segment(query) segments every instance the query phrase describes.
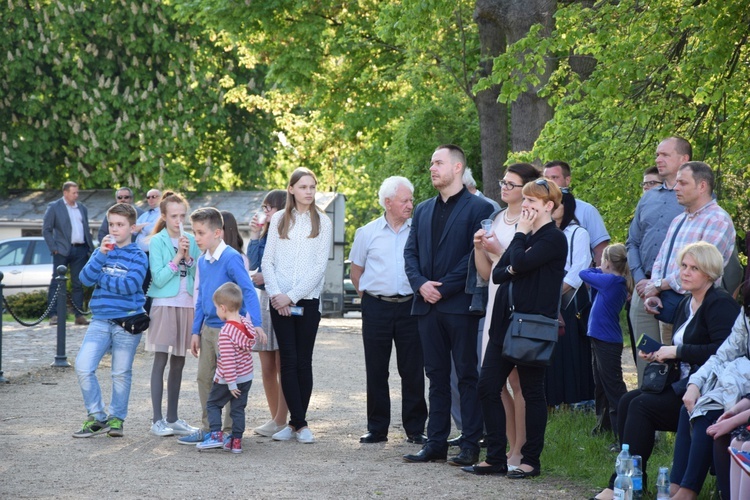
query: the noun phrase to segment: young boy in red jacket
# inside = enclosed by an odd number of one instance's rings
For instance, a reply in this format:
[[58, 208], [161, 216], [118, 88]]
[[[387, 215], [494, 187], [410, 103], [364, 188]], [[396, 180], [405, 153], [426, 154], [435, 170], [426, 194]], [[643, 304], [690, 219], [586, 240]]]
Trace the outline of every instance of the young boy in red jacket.
[[[219, 287], [213, 295], [213, 300], [218, 317], [225, 323], [220, 332], [218, 340], [219, 349], [213, 383], [207, 403], [207, 408], [210, 430], [203, 441], [196, 444], [197, 449], [223, 448], [234, 453], [242, 453], [241, 441], [245, 428], [245, 410], [253, 376], [252, 348], [256, 340], [256, 331], [250, 321], [238, 313], [244, 300], [240, 287], [234, 283], [228, 282]], [[225, 440], [222, 430], [222, 408], [231, 401], [232, 432], [231, 439]], [[258, 337], [266, 337], [259, 328]]]

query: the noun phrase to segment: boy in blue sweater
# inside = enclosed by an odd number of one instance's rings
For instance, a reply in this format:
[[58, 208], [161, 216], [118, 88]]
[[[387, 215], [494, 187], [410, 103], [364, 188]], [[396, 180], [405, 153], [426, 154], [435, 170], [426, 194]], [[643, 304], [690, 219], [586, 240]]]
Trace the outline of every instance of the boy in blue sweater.
[[[219, 352], [218, 341], [219, 333], [224, 323], [217, 314], [213, 299], [214, 292], [224, 283], [232, 282], [238, 285], [242, 291], [243, 305], [240, 314], [249, 313], [257, 335], [262, 339], [265, 335], [261, 328], [261, 315], [259, 302], [242, 255], [223, 241], [223, 219], [221, 213], [213, 207], [196, 209], [190, 216], [196, 243], [204, 253], [198, 260], [198, 270], [197, 277], [199, 282], [191, 345], [191, 352], [195, 357], [199, 357], [197, 379], [199, 396], [202, 409], [202, 428], [194, 433], [177, 439], [179, 443], [194, 445], [203, 441], [210, 429], [206, 405], [216, 369], [216, 360]], [[233, 427], [228, 411], [224, 423], [224, 430], [228, 431]]]
[[[73, 437], [84, 438], [106, 433], [111, 437], [123, 437], [123, 422], [127, 415], [134, 357], [142, 333], [132, 334], [117, 323], [124, 319], [144, 313], [145, 298], [142, 287], [149, 261], [144, 252], [130, 240], [136, 220], [136, 211], [130, 204], [119, 203], [110, 208], [107, 213], [109, 231], [80, 273], [81, 282], [87, 286], [96, 286], [90, 304], [93, 316], [75, 361], [75, 368], [88, 416], [81, 430], [73, 434]], [[111, 366], [112, 394], [108, 414], [105, 410], [96, 371], [102, 358], [110, 349], [112, 354]]]

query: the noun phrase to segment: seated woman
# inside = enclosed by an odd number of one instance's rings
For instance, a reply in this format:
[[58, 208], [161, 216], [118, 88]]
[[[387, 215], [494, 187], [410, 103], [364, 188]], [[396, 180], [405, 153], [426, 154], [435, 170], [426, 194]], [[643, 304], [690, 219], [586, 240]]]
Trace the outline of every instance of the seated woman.
[[[748, 356], [748, 320], [745, 314], [739, 314], [730, 335], [713, 356], [697, 371], [690, 377], [683, 401], [675, 444], [673, 468], [670, 479], [672, 499], [695, 499], [700, 492], [711, 462], [713, 447], [717, 482], [722, 498], [730, 499], [727, 444], [730, 432], [740, 425], [748, 423], [748, 416], [745, 412], [750, 408], [750, 360]], [[745, 313], [750, 303], [750, 297], [745, 296]], [[734, 443], [737, 448], [743, 447], [743, 443]]]
[[[649, 355], [639, 350], [639, 356], [649, 361], [663, 362], [673, 360], [680, 360], [680, 380], [671, 385], [667, 385], [662, 392], [657, 394], [644, 392], [638, 389], [629, 392], [621, 398], [618, 410], [618, 433], [621, 443], [629, 444], [631, 454], [642, 455], [643, 484], [647, 484], [647, 463], [653, 449], [655, 431], [677, 431], [682, 399], [686, 389], [689, 375], [695, 372], [713, 355], [728, 336], [739, 310], [739, 304], [722, 289], [714, 287], [714, 283], [720, 278], [723, 271], [723, 263], [721, 255], [713, 245], [703, 242], [699, 242], [685, 246], [678, 256], [681, 284], [687, 295], [679, 304], [674, 325], [673, 345], [664, 346]], [[594, 498], [598, 500], [612, 499], [615, 474], [611, 475], [609, 486]]]
[[[511, 304], [520, 313], [540, 314], [552, 318], [557, 318], [567, 251], [566, 237], [556, 227], [551, 214], [561, 201], [561, 191], [552, 180], [541, 178], [523, 186], [522, 210], [514, 237], [492, 273], [493, 282], [500, 285], [495, 297], [490, 334], [481, 369], [478, 388], [486, 430], [487, 454], [485, 462], [461, 468], [466, 472], [477, 474], [505, 474], [512, 479], [530, 478], [540, 474], [540, 456], [543, 450], [547, 413], [543, 386], [545, 367], [517, 365], [503, 356], [503, 344], [511, 318]], [[521, 449], [522, 459], [519, 467], [509, 471], [506, 453], [507, 440], [505, 414], [500, 394], [513, 367], [517, 367], [521, 387], [526, 403], [526, 441]]]

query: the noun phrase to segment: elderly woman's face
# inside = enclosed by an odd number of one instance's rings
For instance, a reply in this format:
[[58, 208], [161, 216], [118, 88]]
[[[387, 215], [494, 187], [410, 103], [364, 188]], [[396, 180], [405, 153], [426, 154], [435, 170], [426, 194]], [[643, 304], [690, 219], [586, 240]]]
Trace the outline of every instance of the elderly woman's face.
[[680, 270], [680, 277], [682, 288], [690, 292], [704, 288], [712, 284], [712, 281], [708, 275], [699, 269], [696, 261], [691, 254], [684, 254]]

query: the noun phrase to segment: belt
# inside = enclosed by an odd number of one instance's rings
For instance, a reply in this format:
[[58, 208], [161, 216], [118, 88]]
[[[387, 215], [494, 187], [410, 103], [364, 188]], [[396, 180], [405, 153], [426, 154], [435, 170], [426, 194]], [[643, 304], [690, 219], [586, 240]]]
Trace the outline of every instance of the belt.
[[390, 296], [378, 295], [368, 292], [370, 291], [365, 291], [365, 293], [379, 300], [392, 303], [403, 303], [412, 300], [414, 294], [406, 295], [394, 295]]
[[72, 243], [71, 246], [75, 247], [79, 247], [86, 246], [88, 245], [85, 243]]

